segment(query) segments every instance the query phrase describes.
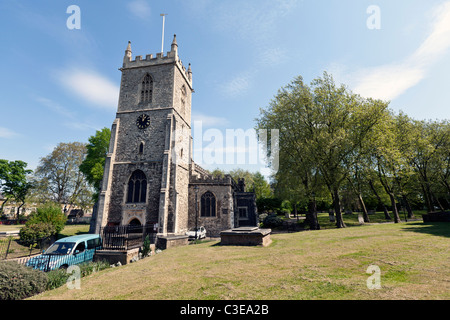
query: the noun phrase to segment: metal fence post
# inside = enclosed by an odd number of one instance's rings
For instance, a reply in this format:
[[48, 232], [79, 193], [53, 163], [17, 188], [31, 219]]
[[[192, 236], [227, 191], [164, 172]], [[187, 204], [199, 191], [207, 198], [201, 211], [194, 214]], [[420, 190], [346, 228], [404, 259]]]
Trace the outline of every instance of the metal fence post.
[[29, 256], [31, 256], [33, 248], [33, 244], [30, 244], [30, 249]]
[[48, 255], [48, 261], [47, 266], [45, 271], [47, 272], [50, 271], [50, 265], [51, 255]]
[[10, 237], [9, 240], [5, 256], [5, 260], [6, 260], [10, 249], [10, 245], [12, 240], [12, 237]]

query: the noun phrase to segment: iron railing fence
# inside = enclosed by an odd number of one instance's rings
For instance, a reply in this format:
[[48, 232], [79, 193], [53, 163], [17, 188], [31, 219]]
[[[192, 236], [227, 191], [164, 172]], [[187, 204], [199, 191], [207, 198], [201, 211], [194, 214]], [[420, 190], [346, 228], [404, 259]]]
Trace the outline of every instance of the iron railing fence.
[[44, 249], [45, 250], [56, 240], [52, 236], [39, 239], [27, 240], [20, 240], [20, 238], [15, 236], [6, 237], [0, 238], [0, 260], [4, 260], [23, 257], [29, 256], [42, 253]]
[[62, 255], [60, 254], [41, 254], [36, 256], [30, 257], [20, 258], [15, 260], [20, 264], [42, 271], [46, 272], [58, 269], [66, 269], [70, 266], [92, 261], [95, 255], [97, 248], [87, 249], [82, 252], [75, 254]]
[[106, 250], [121, 251], [125, 251], [131, 249], [138, 248], [142, 246], [146, 237], [148, 236], [151, 244], [155, 244], [156, 240], [157, 232], [155, 229], [153, 224], [149, 225], [141, 226], [108, 226], [100, 228], [100, 234], [102, 238], [103, 242], [103, 249]]

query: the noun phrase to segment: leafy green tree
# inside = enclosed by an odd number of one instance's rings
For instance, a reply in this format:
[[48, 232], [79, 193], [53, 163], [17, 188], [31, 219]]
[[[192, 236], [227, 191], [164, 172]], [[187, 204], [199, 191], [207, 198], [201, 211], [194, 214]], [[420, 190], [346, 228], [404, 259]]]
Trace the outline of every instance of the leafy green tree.
[[[313, 101], [311, 92], [308, 86], [304, 84], [302, 77], [297, 77], [292, 83], [281, 89], [266, 109], [261, 109], [261, 115], [256, 121], [256, 129], [258, 133], [267, 132], [268, 136], [267, 139], [261, 139], [269, 160], [274, 160], [273, 158], [278, 155], [279, 159], [279, 168], [274, 172], [275, 188], [275, 193], [278, 197], [282, 197], [290, 200], [294, 203], [297, 203], [297, 199], [305, 197], [308, 198], [308, 209], [311, 223], [310, 225], [311, 229], [319, 229], [315, 201], [315, 191], [318, 171], [306, 149], [308, 145], [307, 111], [311, 108]], [[279, 140], [278, 144], [272, 144], [273, 139], [271, 138], [272, 129], [278, 129], [279, 133]]]
[[[441, 185], [444, 189], [444, 193], [450, 198], [450, 121], [442, 121], [442, 130], [444, 134], [440, 147], [435, 154], [433, 166], [434, 171], [437, 173], [437, 180]], [[450, 200], [448, 198], [447, 202]]]
[[211, 175], [214, 177], [218, 178], [222, 178], [224, 177], [226, 173], [222, 170], [218, 168], [217, 168], [211, 172]]
[[104, 167], [106, 158], [108, 152], [111, 133], [110, 129], [106, 128], [101, 129], [103, 130], [97, 131], [95, 135], [89, 138], [89, 142], [86, 147], [87, 149], [87, 153], [86, 157], [83, 161], [80, 166], [80, 170], [85, 176], [87, 180], [93, 187], [95, 191], [93, 197], [95, 202], [97, 201], [101, 187], [104, 171]]
[[20, 240], [29, 245], [36, 244], [36, 241], [53, 236], [57, 233], [55, 227], [50, 223], [38, 222], [33, 224], [29, 223], [22, 227], [19, 234]]
[[35, 172], [35, 176], [37, 187], [40, 192], [38, 196], [42, 203], [49, 201], [68, 205], [67, 210], [70, 211], [73, 206], [78, 206], [84, 209], [92, 204], [92, 193], [91, 188], [79, 168], [86, 155], [86, 145], [79, 142], [61, 143], [47, 156], [41, 159], [39, 164]]
[[267, 198], [261, 197], [256, 200], [256, 203], [258, 210], [259, 213], [276, 212], [280, 209], [282, 204], [282, 200], [278, 198]]
[[2, 205], [1, 211], [3, 212], [3, 208], [6, 203], [9, 199], [14, 199], [18, 205], [16, 215], [19, 220], [20, 210], [25, 203], [26, 197], [33, 185], [29, 182], [28, 177], [32, 172], [32, 170], [26, 169], [27, 163], [19, 160], [15, 161], [0, 160], [0, 187], [1, 193], [7, 198]]
[[254, 191], [257, 199], [262, 198], [269, 198], [273, 196], [273, 192], [269, 184], [266, 179], [260, 172], [257, 172], [253, 174], [253, 183], [251, 187], [252, 191]]
[[448, 170], [446, 164], [449, 154], [448, 143], [450, 132], [448, 128], [448, 121], [415, 121], [415, 125], [416, 129], [414, 139], [413, 155], [411, 158], [411, 162], [414, 169], [418, 174], [419, 179], [427, 207], [429, 212], [433, 211], [436, 205], [443, 211], [443, 206], [436, 194], [435, 190], [439, 185], [435, 182], [440, 180], [445, 183], [446, 175], [448, 178]]
[[[287, 86], [279, 90], [278, 94], [266, 110], [261, 110], [261, 115], [257, 122], [257, 130], [279, 129], [280, 137], [278, 146], [279, 150], [280, 164], [278, 171], [278, 181], [293, 180], [286, 177], [296, 177], [303, 186], [304, 195], [309, 198], [310, 213], [316, 212], [315, 198], [318, 185], [323, 182], [331, 195], [336, 216], [336, 224], [338, 228], [345, 227], [342, 215], [342, 209], [340, 195], [341, 188], [348, 175], [348, 168], [353, 167], [360, 157], [359, 148], [371, 129], [379, 120], [387, 108], [387, 103], [379, 100], [365, 99], [352, 93], [343, 85], [337, 86], [331, 76], [325, 72], [322, 77], [312, 81], [310, 87], [305, 84], [302, 78], [298, 77]], [[265, 145], [267, 153], [271, 154], [274, 146]], [[317, 217], [313, 217], [313, 221], [317, 221]]]
[[51, 224], [55, 229], [56, 233], [58, 233], [64, 229], [67, 219], [66, 215], [63, 212], [60, 204], [56, 203], [49, 202], [38, 208], [36, 212], [31, 214], [26, 224], [27, 225], [32, 225], [42, 223], [47, 224]]

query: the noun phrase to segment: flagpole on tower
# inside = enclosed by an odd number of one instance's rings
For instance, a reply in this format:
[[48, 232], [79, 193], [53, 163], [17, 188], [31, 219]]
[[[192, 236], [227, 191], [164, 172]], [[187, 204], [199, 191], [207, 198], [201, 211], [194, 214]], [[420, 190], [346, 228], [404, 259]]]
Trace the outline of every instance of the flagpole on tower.
[[164, 51], [164, 37], [165, 21], [165, 16], [169, 15], [167, 14], [161, 14], [159, 15], [163, 17], [162, 35], [162, 40], [161, 53], [165, 52]]

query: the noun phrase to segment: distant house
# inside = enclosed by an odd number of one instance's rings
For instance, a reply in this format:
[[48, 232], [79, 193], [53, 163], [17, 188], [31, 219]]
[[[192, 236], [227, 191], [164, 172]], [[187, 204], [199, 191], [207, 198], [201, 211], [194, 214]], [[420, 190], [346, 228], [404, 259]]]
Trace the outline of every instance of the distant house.
[[7, 198], [4, 197], [2, 193], [0, 193], [0, 207], [4, 204], [7, 199]]

